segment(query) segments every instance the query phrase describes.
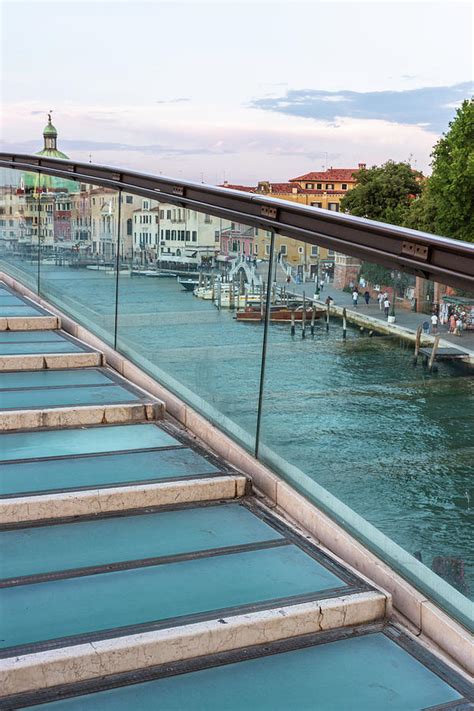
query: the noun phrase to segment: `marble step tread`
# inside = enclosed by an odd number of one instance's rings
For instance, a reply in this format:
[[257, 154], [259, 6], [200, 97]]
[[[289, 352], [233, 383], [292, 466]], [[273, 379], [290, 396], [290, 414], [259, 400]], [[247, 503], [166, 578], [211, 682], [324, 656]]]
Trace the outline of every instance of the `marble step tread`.
[[420, 653], [421, 647], [393, 625], [372, 624], [360, 627], [318, 632], [312, 635], [247, 647], [239, 651], [225, 651], [196, 659], [158, 665], [152, 668], [109, 676], [104, 678], [67, 686], [63, 685], [10, 699], [10, 708], [39, 708], [51, 711], [126, 711], [132, 709], [151, 711], [160, 708], [170, 711], [217, 711], [221, 709], [228, 711], [286, 711], [290, 709], [327, 711], [365, 709], [391, 711], [428, 709], [468, 709], [470, 692], [463, 681], [430, 655]]
[[3, 431], [22, 428], [55, 427], [155, 419], [162, 415], [164, 405], [143, 391], [134, 386], [110, 369], [97, 367], [63, 370], [51, 370], [12, 372], [0, 372], [0, 427]]
[[86, 344], [60, 330], [52, 330], [50, 331], [0, 331], [0, 371], [17, 371], [47, 369], [60, 369], [99, 366], [104, 364], [103, 355]]
[[60, 319], [54, 315], [47, 311], [31, 300], [11, 290], [3, 284], [3, 282], [0, 288], [0, 332], [6, 331], [43, 330], [55, 329], [60, 328]]

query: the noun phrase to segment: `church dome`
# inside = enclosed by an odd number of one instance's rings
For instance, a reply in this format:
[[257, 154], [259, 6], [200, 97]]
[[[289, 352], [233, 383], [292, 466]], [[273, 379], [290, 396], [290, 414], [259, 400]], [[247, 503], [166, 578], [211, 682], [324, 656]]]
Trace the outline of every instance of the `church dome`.
[[[36, 173], [25, 173], [22, 177], [22, 184], [24, 189], [29, 191], [38, 189], [56, 192], [78, 192], [80, 187], [78, 182], [64, 179], [60, 177], [35, 174]], [[68, 156], [57, 148], [57, 140], [58, 132], [51, 120], [51, 113], [48, 114], [48, 122], [43, 131], [44, 145], [43, 149], [35, 154], [36, 156], [61, 159], [69, 159]]]

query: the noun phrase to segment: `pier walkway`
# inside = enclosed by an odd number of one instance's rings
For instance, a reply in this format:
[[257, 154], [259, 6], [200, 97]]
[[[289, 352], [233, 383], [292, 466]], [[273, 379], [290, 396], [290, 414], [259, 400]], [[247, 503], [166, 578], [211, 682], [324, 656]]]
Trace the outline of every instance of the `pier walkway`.
[[[357, 322], [366, 318], [378, 320], [385, 330], [402, 336], [408, 331], [414, 340], [417, 328], [429, 319], [429, 315], [399, 308], [395, 309], [396, 320], [395, 324], [387, 324], [387, 319], [383, 311], [373, 299], [366, 305], [361, 293], [356, 307], [353, 306], [351, 294], [334, 288], [332, 284], [325, 284], [320, 295], [320, 303], [323, 303], [328, 296], [332, 297], [335, 307], [346, 308], [348, 319], [354, 317]], [[445, 348], [451, 347], [460, 353], [460, 357], [465, 356], [470, 362], [474, 362], [474, 331], [463, 331], [461, 337], [448, 333], [448, 325], [440, 325], [437, 333], [441, 336], [440, 347]], [[307, 298], [313, 300], [314, 294], [314, 282], [310, 281], [303, 284], [296, 284], [292, 282], [288, 287], [288, 292], [300, 295], [304, 292]], [[434, 339], [434, 334], [424, 334], [422, 338], [425, 345], [431, 345]]]
[[0, 658], [0, 708], [101, 709], [183, 709], [201, 711], [260, 709], [389, 709], [467, 708], [468, 686], [463, 678], [390, 619], [390, 597], [342, 564], [264, 505], [245, 476], [202, 447], [167, 415], [162, 403], [109, 368], [102, 354], [61, 330], [61, 320], [0, 284], [0, 589], [1, 611]]

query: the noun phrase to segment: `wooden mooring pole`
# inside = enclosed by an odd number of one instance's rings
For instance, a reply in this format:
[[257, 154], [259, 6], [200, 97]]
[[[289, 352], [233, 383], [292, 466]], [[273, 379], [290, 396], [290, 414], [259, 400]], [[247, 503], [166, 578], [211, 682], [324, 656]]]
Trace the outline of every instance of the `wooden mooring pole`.
[[316, 305], [313, 303], [311, 319], [311, 327], [310, 325], [311, 336], [314, 336], [315, 328], [316, 309]]
[[343, 308], [342, 315], [342, 324], [343, 330], [342, 335], [344, 340], [346, 339], [347, 333], [347, 325], [346, 312], [346, 308]]
[[415, 346], [415, 350], [414, 354], [413, 365], [416, 367], [420, 348], [422, 330], [422, 326], [420, 325], [417, 329], [416, 333]]
[[329, 328], [330, 312], [330, 305], [328, 302], [326, 312], [326, 331], [329, 332]]
[[291, 336], [295, 336], [295, 311], [293, 308], [291, 311], [291, 326], [290, 333], [291, 331]]
[[306, 302], [305, 293], [303, 290], [303, 296], [302, 325], [302, 338], [304, 339], [306, 335]]
[[428, 365], [428, 369], [431, 373], [433, 370], [440, 339], [440, 335], [435, 336], [435, 337], [430, 357]]
[[260, 290], [261, 292], [260, 296], [260, 300], [261, 320], [265, 319], [264, 318], [264, 307], [265, 287], [265, 283], [263, 280], [261, 286]]

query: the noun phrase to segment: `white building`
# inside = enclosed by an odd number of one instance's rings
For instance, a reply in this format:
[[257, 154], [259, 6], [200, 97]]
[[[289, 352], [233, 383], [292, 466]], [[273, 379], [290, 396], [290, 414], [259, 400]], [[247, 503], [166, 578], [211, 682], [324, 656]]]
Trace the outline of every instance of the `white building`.
[[230, 224], [217, 217], [192, 210], [178, 207], [168, 204], [159, 204], [159, 253], [158, 258], [163, 261], [173, 261], [199, 265], [203, 262], [209, 262], [214, 260], [220, 250], [220, 231]]
[[142, 198], [141, 207], [133, 211], [133, 259], [141, 263], [150, 262], [155, 260], [158, 252], [159, 230], [159, 207], [155, 206], [149, 199]]

